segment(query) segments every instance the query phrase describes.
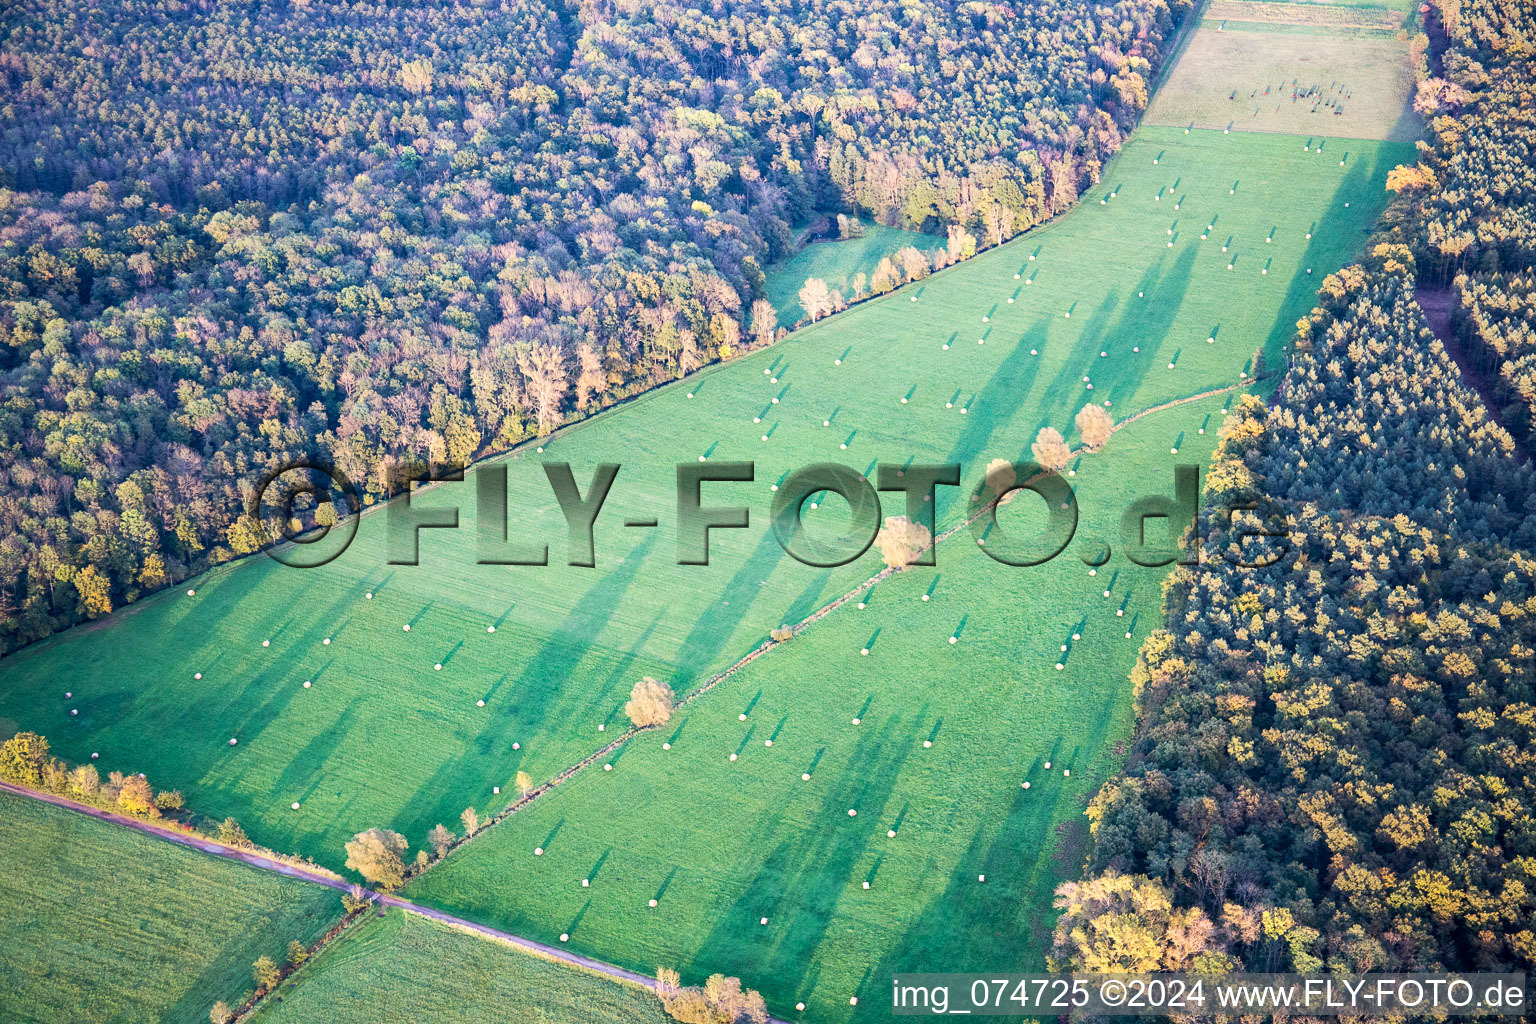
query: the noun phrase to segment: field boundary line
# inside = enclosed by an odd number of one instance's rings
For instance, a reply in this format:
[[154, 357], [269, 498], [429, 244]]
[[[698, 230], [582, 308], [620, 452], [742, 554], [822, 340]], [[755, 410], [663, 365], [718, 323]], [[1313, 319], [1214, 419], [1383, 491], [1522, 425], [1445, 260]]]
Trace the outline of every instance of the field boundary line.
[[[45, 803], [210, 855], [236, 861], [256, 869], [269, 871], [338, 891], [348, 891], [353, 885], [344, 880], [291, 865], [264, 855], [227, 846], [201, 836], [189, 835], [161, 825], [77, 802], [61, 796], [0, 780], [0, 792]], [[388, 893], [369, 893], [377, 905], [395, 908], [513, 948], [527, 955], [532, 955], [609, 979], [655, 991], [654, 979], [622, 967], [484, 925]], [[787, 1024], [772, 1017], [771, 1024]], [[334, 932], [339, 936], [345, 927]]]

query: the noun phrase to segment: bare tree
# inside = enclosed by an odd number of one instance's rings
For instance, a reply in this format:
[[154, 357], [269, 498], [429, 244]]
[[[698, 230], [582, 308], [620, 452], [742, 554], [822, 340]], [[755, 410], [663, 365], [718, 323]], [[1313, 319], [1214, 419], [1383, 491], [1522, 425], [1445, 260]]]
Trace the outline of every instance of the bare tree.
[[947, 247], [950, 263], [956, 262], [974, 255], [977, 245], [977, 239], [961, 224], [950, 224], [948, 230], [948, 236]]
[[983, 209], [983, 218], [988, 236], [993, 246], [1000, 244], [1012, 234], [1015, 217], [1014, 210], [1001, 203], [992, 203]]
[[905, 277], [909, 281], [915, 281], [925, 278], [931, 272], [931, 264], [929, 260], [923, 253], [913, 246], [907, 246], [897, 252], [896, 259], [900, 266]]
[[419, 59], [404, 63], [401, 67], [400, 74], [401, 85], [408, 91], [417, 95], [424, 93], [431, 88], [433, 77], [433, 67], [430, 61], [423, 59]]
[[684, 328], [678, 331], [680, 347], [678, 361], [680, 375], [685, 375], [695, 371], [704, 363], [698, 347], [696, 334], [692, 329]]
[[996, 496], [1000, 496], [1015, 486], [1016, 480], [1016, 471], [1013, 463], [1005, 459], [995, 458], [988, 463], [985, 472], [986, 483]]
[[718, 347], [722, 359], [731, 357], [736, 351], [740, 342], [741, 328], [734, 316], [722, 312], [713, 314], [710, 319], [710, 330]]
[[437, 856], [441, 857], [454, 840], [454, 834], [440, 822], [432, 828], [428, 835], [428, 842], [432, 847]]
[[808, 278], [798, 294], [799, 303], [813, 323], [831, 311], [831, 297], [827, 283], [819, 278]]
[[608, 381], [604, 371], [601, 353], [587, 341], [578, 343], [576, 351], [579, 367], [579, 372], [576, 384], [578, 410], [586, 411], [591, 405], [593, 396], [608, 392]]
[[892, 290], [900, 283], [900, 273], [895, 265], [889, 257], [881, 259], [874, 272], [870, 282], [870, 288], [876, 294], [883, 294]]
[[549, 433], [560, 419], [560, 406], [568, 390], [568, 377], [561, 350], [553, 344], [538, 343], [518, 353], [518, 368], [527, 380], [527, 392], [536, 409], [538, 432], [541, 436]]
[[760, 348], [768, 346], [774, 341], [777, 329], [777, 315], [771, 303], [760, 297], [753, 302], [751, 309], [751, 328], [754, 346]]

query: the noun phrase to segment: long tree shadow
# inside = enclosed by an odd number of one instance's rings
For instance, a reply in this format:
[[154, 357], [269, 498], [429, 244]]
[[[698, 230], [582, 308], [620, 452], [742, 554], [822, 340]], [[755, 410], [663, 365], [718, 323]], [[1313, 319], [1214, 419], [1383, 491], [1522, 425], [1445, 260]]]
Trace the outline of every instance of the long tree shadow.
[[[1063, 373], [1047, 394], [1060, 396], [1048, 405], [1049, 422], [1067, 425], [1084, 404], [1133, 395], [1157, 360], [1160, 346], [1170, 335], [1190, 286], [1197, 254], [1194, 248], [1185, 248], [1169, 267], [1163, 259], [1144, 271], [1134, 290], [1145, 295], [1128, 303], [1102, 333], [1100, 342], [1084, 348], [1071, 373]], [[1094, 392], [1082, 390], [1080, 378], [1086, 373], [1093, 377]], [[1098, 358], [1098, 351], [1110, 351], [1110, 360]], [[1095, 362], [1111, 364], [1096, 374]]]
[[751, 555], [742, 562], [723, 589], [720, 600], [711, 601], [698, 616], [679, 650], [672, 679], [673, 689], [683, 693], [708, 669], [730, 641], [735, 629], [763, 591], [759, 581], [767, 579], [786, 554], [770, 530], [763, 530]]
[[[534, 656], [529, 658], [513, 687], [516, 712], [494, 715], [472, 741], [484, 756], [470, 769], [468, 760], [444, 757], [430, 777], [423, 780], [412, 797], [402, 803], [395, 828], [415, 837], [438, 821], [454, 819], [462, 808], [515, 772], [526, 753], [510, 751], [514, 737], [539, 735], [549, 721], [572, 722], [575, 705], [591, 707], [593, 692], [582, 685], [588, 678], [580, 669], [585, 659], [598, 649], [581, 638], [599, 634], [617, 610], [653, 543], [653, 534], [632, 549], [621, 564], [588, 589]], [[651, 629], [645, 630], [628, 653], [617, 658], [604, 686], [609, 690], [624, 677], [650, 637]]]
[[[1039, 349], [1047, 336], [1051, 319], [1042, 315], [1022, 334], [1019, 340], [982, 387], [973, 401], [982, 403], [987, 415], [967, 416], [960, 432], [944, 461], [967, 464], [985, 451], [995, 432], [1010, 423], [1014, 415], [1028, 399], [1039, 372], [1040, 357], [1030, 355], [1031, 348]], [[939, 488], [941, 504], [951, 489]], [[945, 510], [941, 507], [935, 514], [941, 517]]]
[[[873, 862], [871, 851], [877, 828], [883, 831], [895, 785], [915, 743], [911, 726], [896, 715], [877, 730], [865, 729], [847, 764], [839, 767], [815, 814], [827, 827], [803, 831], [774, 845], [763, 857], [753, 875], [737, 889], [691, 960], [699, 973], [720, 971], [752, 979], [772, 1004], [788, 1005], [798, 997], [818, 946], [827, 936], [849, 887], [867, 879]], [[759, 925], [763, 916], [770, 917], [770, 927]], [[856, 817], [848, 817], [850, 807], [859, 811]]]

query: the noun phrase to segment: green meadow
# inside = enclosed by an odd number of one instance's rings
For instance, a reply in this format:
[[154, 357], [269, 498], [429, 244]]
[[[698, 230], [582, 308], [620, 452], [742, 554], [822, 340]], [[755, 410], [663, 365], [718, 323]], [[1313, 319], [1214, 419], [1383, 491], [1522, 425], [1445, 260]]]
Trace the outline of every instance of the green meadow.
[[[747, 666], [661, 728], [634, 737], [604, 771], [595, 765], [519, 811], [407, 888], [411, 898], [551, 943], [566, 933], [573, 949], [646, 972], [669, 965], [696, 982], [715, 970], [738, 975], [761, 988], [780, 1016], [804, 1001], [808, 1020], [884, 1019], [882, 1000], [892, 971], [1039, 970], [1052, 921], [1052, 890], [1081, 865], [1086, 799], [1120, 765], [1132, 720], [1127, 672], [1141, 639], [1159, 624], [1161, 570], [1118, 561], [1091, 571], [1101, 539], [1117, 546], [1121, 515], [1138, 494], [1172, 494], [1174, 463], [1205, 464], [1230, 393], [1160, 411], [1115, 434], [1103, 452], [1084, 457], [1072, 479], [1081, 511], [1077, 537], [1062, 556], [1039, 568], [1009, 567], [990, 558], [967, 528], [939, 545], [935, 567], [912, 567], [880, 582], [797, 637]], [[1045, 505], [1030, 493], [1005, 505], [986, 541], [996, 547], [1039, 532]]]
[[342, 915], [336, 892], [209, 856], [28, 799], [0, 793], [0, 905], [5, 908], [5, 953], [0, 958], [0, 1021], [51, 1024], [62, 1021], [161, 1022], [205, 1024], [215, 999], [237, 1007], [254, 988], [250, 964], [263, 954], [281, 963], [290, 940], [312, 942]]
[[[419, 846], [433, 823], [455, 824], [466, 805], [486, 812], [507, 803], [517, 771], [548, 780], [619, 733], [625, 696], [640, 675], [657, 676], [685, 693], [756, 647], [776, 625], [801, 619], [878, 570], [875, 552], [839, 569], [810, 568], [785, 555], [767, 527], [771, 488], [793, 469], [828, 460], [868, 471], [878, 462], [961, 461], [969, 487], [992, 457], [1023, 458], [1040, 426], [1071, 432], [1072, 417], [1086, 401], [1108, 402], [1115, 418], [1241, 380], [1240, 374], [1283, 364], [1283, 347], [1324, 274], [1346, 262], [1384, 201], [1385, 172], [1413, 152], [1404, 144], [1332, 140], [1323, 154], [1296, 137], [1145, 127], [1130, 141], [1080, 207], [1060, 220], [938, 275], [795, 334], [780, 344], [651, 393], [504, 459], [510, 482], [510, 536], [549, 544], [549, 567], [477, 564], [475, 477], [420, 493], [416, 505], [461, 507], [459, 529], [422, 530], [419, 565], [387, 564], [385, 510], [367, 515], [347, 552], [320, 570], [287, 568], [259, 555], [6, 659], [0, 719], [47, 734], [61, 757], [147, 772], [157, 786], [181, 788], [203, 814], [237, 817], [257, 842], [341, 868], [344, 840], [367, 826], [394, 827]], [[754, 482], [707, 484], [704, 504], [749, 506], [751, 528], [713, 531], [710, 566], [676, 565], [676, 464], [754, 460]], [[584, 489], [599, 462], [623, 464], [596, 528], [597, 568], [569, 567], [565, 525], [539, 463], [568, 460]], [[967, 601], [967, 630], [985, 631], [1019, 606], [1011, 581]], [[1117, 462], [1114, 482], [1122, 494], [1171, 487], [1163, 464]], [[1183, 408], [1146, 418], [1154, 451], [1190, 428]], [[942, 527], [963, 515], [964, 499], [943, 487], [936, 509]], [[1126, 643], [1102, 667], [1107, 680], [1123, 680], [1134, 649]], [[824, 678], [864, 665], [851, 647], [818, 669]], [[744, 703], [742, 684], [734, 679], [700, 704]], [[808, 516], [835, 526], [843, 514], [836, 499]], [[943, 632], [936, 606], [912, 617]], [[891, 626], [879, 642], [896, 646], [903, 628]], [[639, 517], [659, 520], [655, 529], [623, 525]]]
[[805, 314], [798, 301], [798, 292], [808, 278], [815, 277], [825, 280], [829, 287], [851, 298], [853, 277], [860, 273], [870, 277], [882, 259], [907, 246], [914, 246], [925, 254], [943, 243], [936, 237], [889, 227], [875, 223], [863, 223], [864, 233], [861, 237], [833, 242], [820, 242], [807, 245], [797, 253], [769, 268], [766, 277], [766, 296], [778, 314], [780, 323], [788, 325], [804, 319]]
[[507, 947], [395, 909], [382, 918], [372, 917], [354, 926], [266, 1000], [252, 1020], [261, 1024], [409, 1024], [422, 1021], [449, 1024], [502, 1020], [522, 1024], [660, 1024], [667, 1020], [657, 999], [648, 992]]

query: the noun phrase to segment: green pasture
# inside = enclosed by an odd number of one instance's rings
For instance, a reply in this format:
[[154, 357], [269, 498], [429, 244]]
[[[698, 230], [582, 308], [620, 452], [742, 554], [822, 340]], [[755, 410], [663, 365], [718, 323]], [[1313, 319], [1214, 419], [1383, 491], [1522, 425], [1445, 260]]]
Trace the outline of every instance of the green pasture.
[[530, 955], [420, 917], [392, 909], [383, 919], [374, 917], [353, 927], [267, 1000], [252, 1020], [265, 1024], [449, 1024], [493, 1020], [532, 1024], [630, 1024], [667, 1021], [656, 998], [640, 989]]
[[[772, 485], [792, 469], [831, 460], [865, 471], [877, 461], [962, 461], [969, 485], [992, 457], [1024, 457], [1039, 426], [1071, 432], [1072, 417], [1086, 401], [1110, 401], [1114, 417], [1238, 381], [1260, 349], [1271, 369], [1324, 274], [1346, 262], [1383, 203], [1386, 170], [1412, 154], [1411, 146], [1330, 139], [1321, 153], [1294, 137], [1149, 127], [1138, 131], [1077, 211], [978, 258], [793, 335], [780, 344], [651, 393], [503, 460], [511, 481], [510, 536], [549, 543], [550, 567], [476, 564], [475, 476], [417, 495], [417, 506], [460, 505], [460, 528], [422, 531], [420, 565], [385, 564], [386, 511], [367, 515], [347, 553], [321, 569], [296, 570], [257, 556], [5, 659], [0, 718], [47, 734], [61, 757], [147, 772], [157, 787], [180, 788], [203, 814], [238, 817], [256, 841], [342, 867], [344, 841], [363, 827], [392, 826], [419, 846], [433, 823], [455, 824], [465, 805], [489, 811], [507, 802], [517, 770], [544, 781], [618, 735], [625, 695], [647, 673], [687, 692], [755, 647], [775, 625], [799, 620], [877, 570], [874, 552], [841, 569], [808, 568], [785, 555], [766, 527]], [[748, 505], [751, 528], [713, 532], [709, 567], [676, 565], [676, 464], [754, 459], [755, 481], [706, 485], [705, 505]], [[597, 568], [567, 567], [566, 531], [539, 462], [569, 460], [583, 489], [600, 461], [623, 464], [596, 529]], [[1021, 608], [1013, 576], [967, 601], [968, 628], [980, 635]], [[1118, 645], [1101, 667], [1117, 695], [1134, 645]], [[1188, 427], [1181, 409], [1147, 418], [1146, 428], [1175, 435]], [[698, 707], [744, 703], [744, 685], [733, 679]], [[936, 507], [941, 525], [956, 522], [964, 502], [946, 487]], [[865, 664], [845, 643], [819, 677]], [[841, 515], [836, 499], [808, 517], [834, 523]], [[626, 520], [655, 517], [659, 527], [625, 527]], [[580, 803], [562, 794], [574, 826]], [[973, 644], [948, 652], [962, 666]], [[1161, 487], [1162, 464], [1144, 470]], [[1117, 462], [1126, 488], [1134, 467]]]
[[62, 1021], [163, 1022], [206, 1024], [212, 1003], [220, 998], [237, 1007], [252, 990], [251, 963], [265, 953], [280, 962], [291, 939], [311, 943], [342, 915], [336, 892], [192, 851], [65, 810], [7, 794], [0, 794], [0, 903], [5, 919], [5, 951], [0, 957], [0, 1021], [51, 1024]]
[[851, 298], [853, 277], [860, 272], [871, 277], [881, 260], [908, 246], [914, 246], [925, 253], [944, 244], [944, 240], [937, 237], [866, 222], [863, 237], [838, 241], [813, 243], [805, 246], [799, 252], [769, 268], [766, 275], [766, 296], [778, 314], [779, 322], [788, 326], [804, 318], [805, 314], [798, 301], [798, 292], [808, 278], [817, 277], [825, 280], [829, 287]]
[[[1163, 568], [1141, 568], [1118, 558], [1097, 571], [1085, 564], [1106, 540], [1117, 548], [1121, 513], [1143, 494], [1173, 494], [1173, 464], [1206, 464], [1230, 393], [1157, 412], [1116, 434], [1103, 452], [1084, 456], [1072, 479], [1082, 511], [1077, 537], [1061, 557], [1041, 567], [1008, 567], [987, 557], [968, 528], [940, 545], [934, 567], [905, 569], [826, 618], [733, 676], [664, 726], [631, 739], [608, 771], [593, 767], [520, 811], [409, 887], [407, 896], [550, 943], [567, 933], [571, 948], [643, 971], [672, 965], [694, 980], [722, 970], [763, 989], [780, 1016], [804, 1001], [807, 1020], [885, 1019], [883, 1000], [891, 971], [1042, 970], [1053, 888], [1081, 866], [1085, 800], [1119, 765], [1132, 720], [1127, 671], [1142, 638], [1158, 624]], [[1044, 502], [1025, 493], [1006, 505], [988, 543], [1039, 530]]]

